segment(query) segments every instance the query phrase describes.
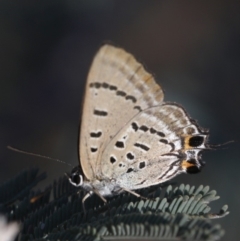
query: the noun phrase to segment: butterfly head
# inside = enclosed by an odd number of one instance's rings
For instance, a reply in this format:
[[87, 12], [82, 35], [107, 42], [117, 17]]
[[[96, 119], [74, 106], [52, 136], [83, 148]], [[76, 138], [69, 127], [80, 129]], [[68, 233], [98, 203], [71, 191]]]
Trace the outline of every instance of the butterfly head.
[[76, 166], [78, 167], [73, 168], [73, 171], [72, 169], [71, 175], [67, 175], [68, 178], [70, 183], [75, 186], [78, 187], [82, 186], [83, 184], [83, 175], [84, 177], [82, 169], [81, 170], [80, 166]]

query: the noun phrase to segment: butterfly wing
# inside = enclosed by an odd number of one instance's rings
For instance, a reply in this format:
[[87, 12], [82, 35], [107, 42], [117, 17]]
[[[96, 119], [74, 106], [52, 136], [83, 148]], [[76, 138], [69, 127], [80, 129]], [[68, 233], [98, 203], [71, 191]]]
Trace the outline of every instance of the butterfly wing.
[[198, 172], [202, 165], [199, 156], [199, 152], [206, 147], [206, 143], [208, 135], [192, 120], [188, 117], [183, 108], [173, 103], [162, 103], [161, 105], [149, 108], [141, 112], [129, 121], [111, 141], [104, 152], [101, 161], [102, 173], [106, 178], [113, 179], [121, 187], [131, 190], [146, 187], [166, 181], [172, 178], [182, 172]]
[[156, 84], [152, 75], [145, 71], [142, 65], [136, 61], [132, 55], [119, 48], [108, 45], [104, 45], [95, 56], [87, 80], [80, 133], [79, 148], [81, 166], [85, 175], [89, 181], [101, 176], [102, 155], [107, 146], [110, 147], [109, 143], [116, 134], [136, 115], [141, 111], [152, 106], [159, 105], [163, 100], [163, 92], [159, 85]]

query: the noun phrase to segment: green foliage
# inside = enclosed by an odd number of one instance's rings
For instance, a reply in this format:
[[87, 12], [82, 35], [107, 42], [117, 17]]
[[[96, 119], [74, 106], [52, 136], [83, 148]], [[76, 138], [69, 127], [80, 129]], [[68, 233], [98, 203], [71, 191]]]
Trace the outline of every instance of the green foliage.
[[[214, 218], [222, 217], [228, 214], [226, 204], [217, 214], [211, 213], [209, 203], [219, 198], [214, 190], [210, 190], [208, 186], [204, 187], [202, 186], [196, 187], [182, 184], [173, 188], [172, 184], [166, 187], [156, 186], [144, 189], [138, 191], [141, 195], [150, 198], [147, 200], [142, 200], [130, 194], [126, 193], [108, 199], [108, 203], [104, 205], [101, 199], [94, 195], [85, 202], [86, 213], [83, 212], [82, 201], [84, 194], [82, 190], [77, 189], [71, 185], [65, 177], [60, 178], [42, 192], [33, 190], [34, 186], [45, 177], [45, 174], [38, 175], [38, 169], [30, 169], [22, 172], [14, 178], [0, 186], [0, 212], [6, 215], [9, 220], [20, 220], [22, 226], [20, 240], [120, 240], [174, 240], [178, 239], [197, 240], [218, 240], [223, 236], [224, 232], [220, 226], [213, 223], [211, 219]], [[54, 194], [51, 201], [50, 198], [50, 193]]]

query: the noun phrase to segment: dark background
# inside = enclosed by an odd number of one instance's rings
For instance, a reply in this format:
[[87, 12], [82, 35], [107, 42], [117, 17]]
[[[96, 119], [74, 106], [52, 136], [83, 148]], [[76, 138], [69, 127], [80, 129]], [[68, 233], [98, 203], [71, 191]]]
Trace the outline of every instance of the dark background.
[[0, 182], [5, 181], [27, 167], [39, 167], [41, 171], [46, 171], [49, 177], [43, 182], [43, 186], [49, 185], [56, 178], [71, 170], [71, 167], [55, 162], [15, 153], [6, 149], [7, 144], [21, 149], [61, 159], [75, 166], [78, 161], [77, 141], [78, 137], [78, 124], [80, 116], [80, 106], [83, 96], [83, 89], [92, 58], [102, 43], [109, 41], [124, 48], [135, 55], [155, 75], [157, 80], [165, 91], [165, 100], [178, 102], [183, 105], [193, 118], [197, 119], [201, 126], [210, 129], [210, 143], [219, 144], [232, 140], [237, 141], [214, 151], [204, 153], [203, 159], [207, 164], [202, 173], [195, 175], [180, 175], [174, 181], [198, 185], [208, 185], [219, 192], [221, 199], [213, 204], [213, 211], [217, 211], [224, 203], [229, 205], [230, 215], [216, 222], [220, 223], [226, 231], [225, 240], [235, 240], [240, 237], [239, 219], [239, 184], [240, 168], [239, 147], [240, 59], [240, 1], [162, 1], [148, 0], [116, 1], [112, 0], [90, 1], [47, 0], [35, 1], [19, 1], [1, 0], [0, 5], [0, 152]]

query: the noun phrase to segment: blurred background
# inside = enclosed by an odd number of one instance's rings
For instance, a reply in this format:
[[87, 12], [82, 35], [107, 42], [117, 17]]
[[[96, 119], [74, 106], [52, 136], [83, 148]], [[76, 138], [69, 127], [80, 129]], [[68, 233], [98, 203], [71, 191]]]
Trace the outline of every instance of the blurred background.
[[176, 1], [134, 0], [130, 1], [110, 0], [69, 1], [65, 0], [17, 1], [1, 0], [0, 5], [0, 140], [0, 182], [5, 181], [27, 167], [39, 167], [41, 171], [47, 172], [48, 178], [42, 183], [42, 187], [51, 184], [53, 180], [72, 170], [70, 166], [59, 163], [8, 151], [5, 146], [11, 145], [20, 149], [60, 159], [74, 166], [78, 165], [78, 128], [80, 116], [80, 109], [86, 77], [94, 54], [103, 43], [109, 42], [128, 50], [155, 75], [158, 82], [165, 91], [165, 100], [181, 103], [195, 120], [196, 118], [202, 127], [210, 128], [210, 144], [219, 144], [232, 140], [237, 142], [219, 148], [218, 150], [204, 153], [203, 159], [207, 164], [199, 175], [181, 175], [174, 180], [192, 185], [208, 185], [217, 191], [222, 198], [213, 204], [213, 212], [218, 210], [225, 204], [229, 205], [230, 215], [218, 221], [226, 231], [225, 240], [234, 240], [240, 236], [239, 221], [240, 207], [239, 203], [240, 197], [239, 187], [240, 165], [239, 149], [240, 117], [239, 107], [240, 97], [240, 1]]

